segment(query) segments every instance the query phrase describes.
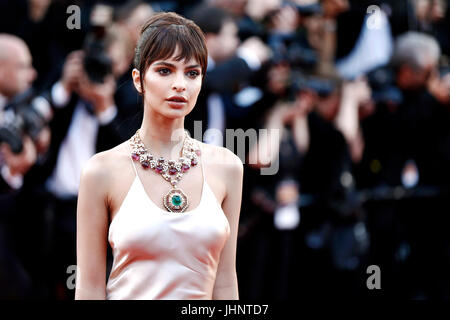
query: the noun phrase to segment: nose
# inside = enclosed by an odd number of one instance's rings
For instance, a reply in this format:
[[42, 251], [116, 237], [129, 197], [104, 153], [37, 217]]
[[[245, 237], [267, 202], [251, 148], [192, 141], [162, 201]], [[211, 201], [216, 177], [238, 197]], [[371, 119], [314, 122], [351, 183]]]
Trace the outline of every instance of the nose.
[[186, 90], [186, 82], [183, 73], [177, 73], [175, 77], [174, 81], [172, 85], [172, 89], [178, 92], [181, 92]]

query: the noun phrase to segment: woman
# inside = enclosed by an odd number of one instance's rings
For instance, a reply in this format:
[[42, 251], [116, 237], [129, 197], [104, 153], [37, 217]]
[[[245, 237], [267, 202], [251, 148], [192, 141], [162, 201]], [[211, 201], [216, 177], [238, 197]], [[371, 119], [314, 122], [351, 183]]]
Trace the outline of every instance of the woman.
[[[136, 49], [135, 66], [132, 75], [136, 90], [143, 95], [144, 113], [142, 125], [131, 139], [110, 150], [95, 155], [84, 168], [80, 185], [77, 214], [77, 272], [76, 299], [239, 299], [235, 262], [238, 225], [242, 191], [243, 165], [239, 158], [227, 149], [204, 144], [185, 135], [184, 118], [194, 108], [207, 66], [207, 51], [203, 34], [193, 22], [173, 13], [157, 13], [144, 26]], [[114, 258], [111, 272], [106, 284], [106, 258], [108, 241], [111, 246]]]

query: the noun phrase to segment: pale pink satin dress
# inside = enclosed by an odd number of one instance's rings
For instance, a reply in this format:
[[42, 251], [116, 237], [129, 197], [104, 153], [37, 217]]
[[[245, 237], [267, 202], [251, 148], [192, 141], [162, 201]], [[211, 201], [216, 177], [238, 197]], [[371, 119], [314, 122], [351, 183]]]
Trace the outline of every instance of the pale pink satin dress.
[[135, 167], [135, 178], [118, 212], [111, 223], [109, 229], [108, 239], [113, 252], [113, 264], [106, 288], [106, 299], [169, 299], [174, 300], [197, 299], [211, 299], [215, 281], [218, 264], [222, 250], [230, 234], [230, 227], [227, 219], [213, 192], [206, 181], [204, 168], [202, 163], [203, 184], [200, 204], [195, 208], [182, 213], [172, 213], [159, 208], [148, 196], [143, 186]]

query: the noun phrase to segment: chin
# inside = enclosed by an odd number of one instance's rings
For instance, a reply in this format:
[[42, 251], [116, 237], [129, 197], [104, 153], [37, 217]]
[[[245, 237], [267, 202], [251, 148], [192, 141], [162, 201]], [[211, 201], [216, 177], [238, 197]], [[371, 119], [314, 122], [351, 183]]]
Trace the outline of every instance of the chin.
[[176, 119], [185, 117], [187, 114], [186, 110], [184, 109], [173, 109], [169, 111], [164, 113], [164, 116], [171, 119]]

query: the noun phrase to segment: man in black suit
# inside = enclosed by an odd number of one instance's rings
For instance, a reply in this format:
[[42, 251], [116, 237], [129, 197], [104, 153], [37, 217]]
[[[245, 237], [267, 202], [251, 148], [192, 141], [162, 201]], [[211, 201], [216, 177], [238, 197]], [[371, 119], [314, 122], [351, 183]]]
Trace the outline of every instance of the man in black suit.
[[[11, 101], [17, 96], [28, 90], [36, 77], [36, 72], [32, 65], [32, 58], [29, 50], [24, 41], [15, 36], [7, 34], [0, 34], [0, 126], [15, 120], [15, 111], [9, 108]], [[28, 136], [24, 136], [23, 141], [23, 150], [18, 154], [14, 154], [11, 150], [10, 146], [2, 141], [1, 148], [2, 161], [0, 161], [1, 174], [0, 175], [0, 192], [21, 188], [23, 175], [29, 169], [36, 159], [36, 149]]]
[[[30, 292], [31, 286], [30, 279], [15, 251], [15, 239], [13, 232], [13, 226], [16, 220], [22, 218], [17, 216], [18, 196], [23, 184], [23, 177], [35, 162], [37, 157], [37, 147], [26, 133], [22, 138], [22, 151], [17, 153], [12, 152], [13, 148], [4, 140], [0, 140], [0, 299], [14, 299], [27, 297]], [[36, 77], [36, 72], [32, 65], [32, 59], [29, 49], [23, 40], [15, 36], [7, 34], [0, 34], [0, 126], [5, 126], [9, 123], [14, 122], [17, 116], [14, 110], [9, 107], [14, 98], [28, 90]]]

